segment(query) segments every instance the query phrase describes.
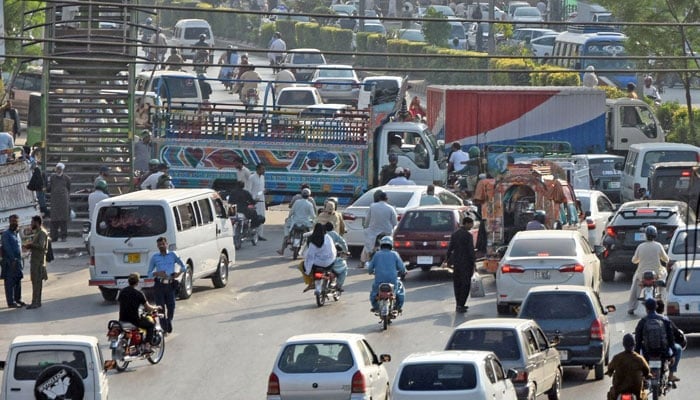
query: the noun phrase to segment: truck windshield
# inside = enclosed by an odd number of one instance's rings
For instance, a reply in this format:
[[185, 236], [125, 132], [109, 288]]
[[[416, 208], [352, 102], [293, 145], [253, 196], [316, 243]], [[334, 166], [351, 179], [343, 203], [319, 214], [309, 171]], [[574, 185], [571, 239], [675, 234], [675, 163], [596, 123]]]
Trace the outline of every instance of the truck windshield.
[[432, 151], [431, 154], [437, 154], [437, 141], [433, 133], [428, 129], [427, 129], [422, 132], [422, 133], [424, 137], [426, 140], [428, 147], [430, 147]]
[[160, 235], [166, 232], [166, 227], [165, 215], [163, 207], [156, 205], [140, 205], [136, 206], [110, 206], [100, 208], [96, 220], [96, 230], [98, 235], [109, 237], [147, 237]]
[[621, 176], [622, 171], [615, 169], [615, 162], [619, 161], [614, 158], [608, 159], [590, 159], [589, 162], [590, 169], [590, 173], [594, 178], [605, 177], [617, 177]]

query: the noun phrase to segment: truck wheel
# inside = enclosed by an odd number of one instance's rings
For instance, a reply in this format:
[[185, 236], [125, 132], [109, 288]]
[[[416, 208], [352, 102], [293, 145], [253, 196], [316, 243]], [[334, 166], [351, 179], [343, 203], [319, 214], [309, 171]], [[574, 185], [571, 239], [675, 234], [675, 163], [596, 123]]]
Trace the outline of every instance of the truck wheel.
[[229, 272], [229, 260], [226, 254], [222, 253], [220, 256], [216, 272], [212, 277], [213, 284], [215, 288], [222, 288], [226, 286], [228, 280]]
[[119, 289], [112, 289], [101, 286], [100, 285], [99, 289], [104, 300], [109, 302], [113, 302], [116, 301]]
[[[85, 394], [85, 390], [84, 383], [80, 375], [75, 369], [68, 365], [59, 364], [50, 366], [41, 371], [35, 382], [34, 389], [34, 398], [40, 400], [47, 400], [56, 398], [56, 394], [62, 393], [62, 397], [57, 398], [75, 399], [82, 399]], [[50, 398], [49, 394], [53, 395]]]
[[602, 265], [601, 272], [601, 276], [603, 281], [606, 282], [610, 282], [614, 281], [615, 277], [615, 269], [611, 267], [608, 267], [604, 262]]
[[192, 294], [193, 288], [193, 273], [191, 265], [187, 265], [187, 267], [181, 282], [178, 293], [178, 298], [182, 300], [190, 298]]

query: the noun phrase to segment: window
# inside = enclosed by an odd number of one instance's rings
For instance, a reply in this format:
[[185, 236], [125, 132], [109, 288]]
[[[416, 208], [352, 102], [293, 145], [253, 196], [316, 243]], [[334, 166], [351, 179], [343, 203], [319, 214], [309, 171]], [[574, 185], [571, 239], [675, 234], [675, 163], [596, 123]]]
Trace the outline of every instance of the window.
[[699, 231], [684, 231], [679, 233], [673, 245], [672, 252], [679, 254], [685, 254], [686, 250], [686, 241], [688, 245], [688, 252], [691, 259], [693, 253], [700, 254], [700, 237], [696, 238], [696, 233]]
[[369, 362], [368, 360], [367, 365], [375, 364], [379, 364], [379, 360], [377, 356], [368, 343], [364, 340], [362, 340], [361, 343], [361, 348], [365, 349], [365, 351], [369, 357]]
[[497, 380], [504, 380], [505, 378], [503, 367], [501, 363], [496, 359], [492, 359], [490, 360], [493, 365], [494, 370]]
[[216, 216], [219, 218], [227, 218], [227, 213], [223, 203], [222, 200], [217, 198], [218, 199], [213, 199], [215, 211], [216, 211]]
[[607, 199], [603, 197], [598, 197], [597, 199], [597, 203], [598, 211], [601, 212], [612, 212], [614, 211], [614, 207], [611, 202]]
[[344, 343], [304, 343], [288, 345], [284, 350], [278, 365], [283, 372], [290, 373], [335, 373], [349, 370], [354, 364], [352, 353], [348, 345]]
[[511, 329], [485, 328], [482, 329], [476, 328], [474, 329], [462, 329], [455, 331], [447, 347], [448, 350], [472, 350], [493, 351], [501, 360], [518, 360], [520, 357], [519, 347], [515, 332]]
[[539, 239], [519, 239], [512, 240], [509, 252], [509, 257], [551, 257], [576, 256], [576, 247], [574, 239], [566, 238], [562, 238], [558, 239], [554, 238], [546, 241]]
[[549, 344], [547, 339], [544, 333], [539, 329], [533, 328], [534, 334], [538, 344], [538, 347], [542, 350], [546, 350], [549, 346]]
[[437, 196], [440, 200], [443, 205], [461, 205], [463, 204], [461, 200], [459, 198], [452, 194], [448, 191], [443, 191], [438, 193], [437, 192]]
[[193, 202], [194, 212], [195, 218], [197, 222], [197, 225], [200, 226], [202, 225], [202, 219], [199, 207], [199, 205], [197, 202]]
[[399, 377], [399, 388], [403, 391], [445, 391], [468, 390], [476, 388], [477, 382], [477, 374], [474, 364], [468, 363], [422, 363], [420, 364], [409, 364], [404, 366]]
[[637, 107], [633, 106], [621, 106], [622, 120], [622, 127], [636, 127], [641, 124], [641, 118], [638, 113]]
[[66, 365], [75, 369], [84, 380], [88, 375], [87, 363], [85, 353], [81, 350], [71, 351], [73, 350], [41, 350], [37, 351], [25, 351], [18, 353], [14, 373], [15, 380], [32, 381], [36, 380], [41, 372], [46, 368], [53, 365]]
[[162, 234], [166, 231], [166, 224], [165, 213], [163, 207], [157, 205], [149, 206], [144, 205], [142, 206], [110, 206], [100, 208], [96, 220], [96, 230], [98, 235], [109, 237], [143, 237], [156, 236]]
[[484, 365], [484, 370], [486, 375], [491, 383], [495, 383], [496, 381], [496, 375], [493, 369], [493, 365], [491, 364], [490, 360], [486, 359]]
[[554, 320], [579, 319], [586, 318], [592, 314], [592, 308], [588, 296], [582, 293], [572, 293], [558, 292], [556, 293], [538, 293], [530, 295], [521, 310], [521, 317], [530, 319], [541, 320]]
[[645, 154], [641, 175], [643, 177], [648, 177], [651, 165], [655, 163], [667, 162], [686, 161], [694, 162], [698, 156], [698, 153], [694, 151], [674, 150], [663, 151], [662, 149], [657, 151], [650, 151]]
[[181, 226], [177, 226], [179, 231], [184, 231], [197, 226], [196, 225], [195, 213], [191, 203], [187, 203], [176, 206], [180, 217], [180, 222]]
[[685, 277], [685, 272], [682, 270], [675, 270], [674, 268], [675, 274], [681, 274], [676, 278], [673, 290], [673, 294], [681, 296], [696, 296], [700, 295], [700, 273], [697, 271], [690, 271], [693, 272], [689, 274], [689, 278], [686, 282]]
[[198, 98], [197, 86], [193, 78], [171, 77], [165, 76], [165, 77], [154, 79], [152, 90], [155, 92], [157, 90], [161, 98]]
[[537, 341], [533, 333], [530, 329], [527, 329], [524, 333], [527, 344], [528, 354], [532, 355], [538, 353], [539, 349]]
[[202, 26], [204, 27], [189, 27], [184, 29], [184, 40], [199, 40], [200, 34], [206, 34], [206, 40], [211, 39], [210, 35], [210, 31], [208, 27]]

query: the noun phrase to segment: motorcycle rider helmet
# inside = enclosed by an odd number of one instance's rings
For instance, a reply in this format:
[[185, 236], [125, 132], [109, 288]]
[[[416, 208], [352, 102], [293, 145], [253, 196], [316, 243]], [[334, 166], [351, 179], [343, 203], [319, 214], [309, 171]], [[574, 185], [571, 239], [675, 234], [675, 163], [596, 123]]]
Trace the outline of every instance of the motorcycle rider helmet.
[[652, 241], [650, 240], [654, 240], [657, 237], [658, 233], [656, 228], [654, 225], [650, 225], [646, 227], [645, 231], [646, 239]]
[[534, 214], [534, 220], [535, 220], [543, 224], [545, 223], [546, 216], [546, 212], [542, 210], [536, 210]]
[[480, 155], [480, 149], [476, 146], [471, 146], [468, 151], [468, 152], [470, 159], [478, 158]]
[[160, 163], [161, 162], [157, 159], [151, 159], [148, 164], [150, 169], [156, 169], [159, 167]]
[[107, 183], [105, 180], [101, 179], [99, 179], [95, 184], [95, 189], [98, 190], [106, 191], [107, 189]]
[[311, 193], [310, 189], [306, 188], [305, 188], [301, 190], [302, 197], [307, 198], [311, 195]]
[[152, 22], [153, 21], [151, 17], [147, 17], [145, 21], [147, 25], [150, 25]]
[[199, 35], [199, 40], [202, 41], [206, 40], [206, 34], [203, 33]]
[[392, 248], [393, 246], [393, 238], [390, 236], [385, 236], [381, 238], [379, 243], [381, 248], [382, 247], [385, 246], [389, 246], [389, 248]]

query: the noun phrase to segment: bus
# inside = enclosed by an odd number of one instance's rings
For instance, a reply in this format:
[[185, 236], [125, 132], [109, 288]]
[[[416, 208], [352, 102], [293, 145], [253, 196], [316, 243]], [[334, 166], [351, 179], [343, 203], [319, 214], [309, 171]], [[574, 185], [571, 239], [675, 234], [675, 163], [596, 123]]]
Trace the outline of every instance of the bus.
[[[556, 37], [551, 59], [548, 63], [560, 67], [569, 68], [580, 71], [581, 79], [587, 66], [594, 66], [600, 82], [605, 85], [626, 89], [628, 82], [637, 85], [634, 62], [626, 58], [625, 43], [627, 38], [624, 34], [617, 32], [599, 32], [581, 33], [566, 31]], [[576, 59], [560, 58], [563, 57], [578, 57], [583, 57]]]

